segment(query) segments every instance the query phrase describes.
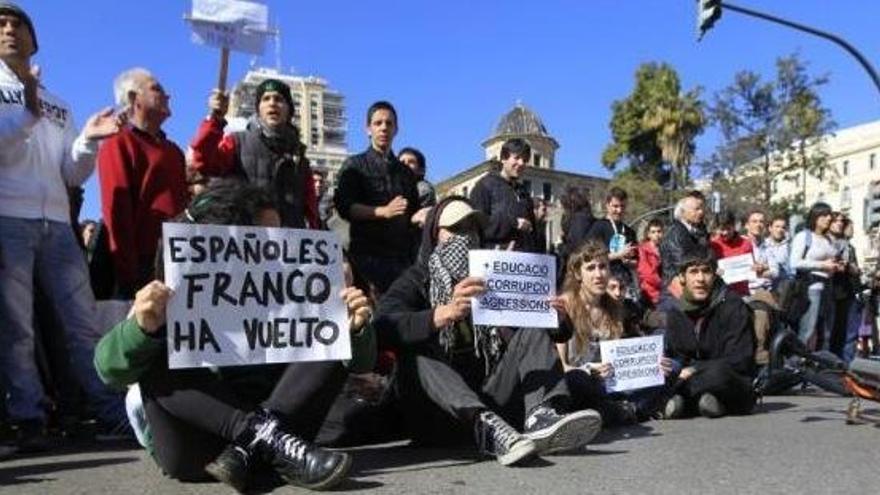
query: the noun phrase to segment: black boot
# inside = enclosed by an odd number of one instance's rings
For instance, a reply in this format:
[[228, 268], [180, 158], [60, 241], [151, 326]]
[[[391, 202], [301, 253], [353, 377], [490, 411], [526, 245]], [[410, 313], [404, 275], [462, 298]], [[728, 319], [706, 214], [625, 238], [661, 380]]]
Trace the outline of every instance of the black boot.
[[263, 420], [254, 429], [254, 438], [248, 450], [258, 453], [261, 459], [271, 465], [280, 476], [289, 484], [315, 490], [331, 489], [345, 479], [352, 462], [349, 454], [320, 448], [295, 435], [285, 432], [281, 427], [279, 420], [270, 413], [264, 411]]
[[251, 454], [246, 448], [233, 443], [227, 446], [215, 460], [205, 466], [205, 471], [216, 479], [232, 487], [239, 493], [244, 493], [249, 482]]

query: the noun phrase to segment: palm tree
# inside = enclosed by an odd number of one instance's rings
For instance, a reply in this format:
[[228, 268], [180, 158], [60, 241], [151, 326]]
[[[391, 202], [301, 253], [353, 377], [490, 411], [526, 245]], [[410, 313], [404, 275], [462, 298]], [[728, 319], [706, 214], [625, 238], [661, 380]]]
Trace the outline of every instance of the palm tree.
[[689, 182], [689, 170], [695, 151], [694, 138], [703, 131], [705, 120], [702, 103], [699, 98], [699, 90], [692, 90], [685, 94], [679, 93], [658, 103], [645, 113], [642, 120], [643, 129], [656, 135], [656, 143], [662, 153], [662, 160], [671, 166], [672, 184], [674, 190], [684, 186]]

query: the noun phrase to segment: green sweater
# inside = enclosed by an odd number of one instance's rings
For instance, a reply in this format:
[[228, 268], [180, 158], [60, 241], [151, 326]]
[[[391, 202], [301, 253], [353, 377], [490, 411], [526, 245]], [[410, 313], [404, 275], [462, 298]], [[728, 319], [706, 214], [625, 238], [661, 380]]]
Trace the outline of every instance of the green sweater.
[[[100, 340], [95, 349], [94, 365], [100, 378], [108, 385], [121, 389], [138, 381], [143, 374], [160, 359], [166, 359], [166, 339], [151, 337], [142, 331], [133, 316], [117, 324]], [[361, 373], [371, 371], [375, 364], [377, 349], [374, 329], [368, 324], [359, 333], [351, 335], [352, 359], [344, 363], [352, 373]]]

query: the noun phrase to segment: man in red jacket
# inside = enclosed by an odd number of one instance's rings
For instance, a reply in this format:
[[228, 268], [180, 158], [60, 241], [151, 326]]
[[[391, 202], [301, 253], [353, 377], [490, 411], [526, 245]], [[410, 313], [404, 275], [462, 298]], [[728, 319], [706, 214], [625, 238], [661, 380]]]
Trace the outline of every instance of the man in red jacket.
[[[726, 211], [720, 215], [716, 225], [716, 234], [710, 240], [710, 245], [717, 259], [721, 259], [740, 255], [753, 253], [753, 246], [751, 241], [747, 238], [739, 234], [735, 227], [736, 223], [736, 218], [734, 213], [730, 211]], [[748, 297], [750, 294], [748, 281], [742, 281], [727, 285], [732, 292], [743, 297]], [[757, 272], [761, 267], [759, 264], [755, 263], [754, 269], [759, 276], [762, 274]]]
[[123, 108], [123, 117], [129, 122], [121, 131], [102, 142], [97, 160], [102, 201], [102, 215], [109, 241], [109, 246], [116, 277], [116, 296], [132, 299], [136, 291], [152, 279], [154, 262], [163, 223], [183, 211], [188, 200], [184, 155], [177, 145], [166, 138], [161, 126], [170, 115], [169, 97], [155, 77], [144, 69], [136, 68], [121, 73], [113, 83], [117, 105]]
[[663, 222], [656, 218], [650, 221], [645, 230], [645, 238], [638, 248], [638, 257], [637, 272], [643, 301], [651, 307], [655, 307], [659, 303], [660, 295], [662, 289], [661, 266], [659, 247], [663, 234]]
[[224, 135], [225, 117], [228, 107], [228, 95], [215, 89], [209, 99], [210, 116], [202, 122], [191, 144], [194, 170], [208, 176], [236, 176], [271, 192], [280, 213], [283, 226], [294, 228], [319, 228], [318, 202], [311, 170], [305, 155], [305, 147], [300, 140], [299, 131], [292, 123], [294, 104], [289, 86], [278, 79], [266, 79], [257, 86], [255, 94], [255, 114], [249, 121], [245, 131]]

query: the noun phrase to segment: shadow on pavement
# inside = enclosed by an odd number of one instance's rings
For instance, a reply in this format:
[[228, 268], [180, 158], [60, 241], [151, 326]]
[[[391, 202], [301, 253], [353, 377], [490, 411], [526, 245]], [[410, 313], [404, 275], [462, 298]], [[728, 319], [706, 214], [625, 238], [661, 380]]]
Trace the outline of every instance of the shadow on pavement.
[[590, 441], [590, 446], [595, 445], [602, 445], [625, 439], [659, 436], [661, 434], [654, 432], [654, 427], [643, 424], [635, 424], [637, 425], [624, 426], [607, 429], [603, 429], [591, 443]]
[[465, 448], [456, 449], [450, 448], [414, 447], [407, 445], [382, 445], [359, 448], [350, 450], [354, 459], [352, 476], [363, 476], [393, 472], [408, 472], [463, 465], [474, 464], [482, 461], [473, 450]]
[[141, 461], [139, 457], [111, 457], [113, 458], [93, 459], [74, 461], [51, 462], [0, 468], [0, 486], [31, 483], [37, 483], [54, 480], [55, 478], [41, 476], [62, 471], [86, 469]]
[[795, 404], [790, 402], [768, 401], [765, 400], [757, 405], [754, 410], [754, 413], [771, 413], [785, 410], [795, 408], [798, 406]]

